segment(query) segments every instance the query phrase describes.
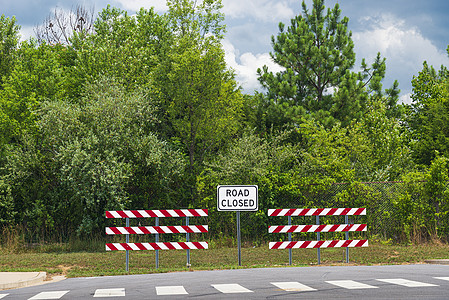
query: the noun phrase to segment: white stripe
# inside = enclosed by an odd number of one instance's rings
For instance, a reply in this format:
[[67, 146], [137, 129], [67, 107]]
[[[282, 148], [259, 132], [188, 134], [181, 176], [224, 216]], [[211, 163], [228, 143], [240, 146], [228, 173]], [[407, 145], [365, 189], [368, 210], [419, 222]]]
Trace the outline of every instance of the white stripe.
[[167, 213], [172, 217], [179, 217], [179, 214], [177, 213], [173, 210], [166, 210]]
[[132, 230], [134, 230], [136, 234], [143, 234], [143, 231], [138, 227], [132, 227]]
[[326, 215], [330, 212], [331, 209], [329, 208], [325, 208], [322, 212], [321, 214]]
[[205, 213], [207, 212], [202, 209], [200, 209], [199, 211], [198, 209], [198, 214], [199, 212], [200, 216], [208, 216], [208, 213]]
[[150, 215], [144, 210], [138, 210], [138, 211], [142, 216], [144, 218], [150, 218]]
[[50, 292], [42, 292], [28, 299], [31, 300], [35, 300], [52, 299], [59, 299], [67, 293], [70, 291], [52, 291]]
[[114, 289], [97, 289], [93, 297], [118, 297], [125, 296], [125, 288], [118, 288]]
[[274, 214], [275, 209], [269, 209], [268, 212], [268, 216], [272, 216], [273, 212]]
[[133, 213], [129, 210], [124, 210], [123, 213], [129, 218], [135, 218], [135, 214]]
[[333, 215], [341, 215], [343, 213], [344, 209], [342, 208], [338, 208], [334, 213]]
[[156, 294], [161, 296], [168, 295], [184, 295], [188, 294], [183, 286], [157, 286], [156, 289]]
[[175, 249], [179, 250], [183, 249], [180, 245], [180, 244], [176, 242], [171, 242], [173, 243], [169, 243], [176, 248]]
[[163, 250], [169, 250], [168, 246], [165, 245], [167, 244], [161, 243], [157, 243], [158, 246]]
[[188, 210], [181, 210], [185, 215], [189, 217], [193, 217], [194, 216], [193, 213]]
[[238, 284], [212, 284], [213, 287], [219, 291], [226, 294], [231, 293], [245, 293], [254, 292]]
[[449, 277], [433, 277], [436, 279], [449, 281]]
[[378, 288], [378, 287], [362, 283], [351, 280], [339, 280], [337, 281], [326, 281], [327, 283], [338, 286], [343, 288], [350, 289], [367, 289]]
[[140, 250], [136, 245], [135, 243], [129, 243], [128, 245], [130, 246], [132, 250]]
[[116, 212], [118, 211], [110, 211], [111, 215], [115, 218], [121, 218], [121, 216]]
[[438, 286], [438, 285], [420, 282], [409, 280], [399, 278], [397, 279], [376, 279], [379, 281], [385, 282], [387, 283], [399, 285], [407, 287], [429, 287]]
[[165, 217], [160, 210], [154, 210], [153, 213], [158, 217]]
[[0, 299], [1, 299], [9, 295], [10, 294], [0, 294]]
[[276, 286], [281, 289], [287, 291], [293, 291], [297, 292], [304, 291], [316, 291], [316, 289], [310, 287], [302, 284], [298, 282], [271, 282], [271, 284]]
[[305, 214], [307, 216], [311, 216], [315, 213], [317, 209], [311, 209]]
[[347, 215], [354, 215], [357, 211], [357, 209], [353, 208], [351, 208], [349, 212], [348, 211]]

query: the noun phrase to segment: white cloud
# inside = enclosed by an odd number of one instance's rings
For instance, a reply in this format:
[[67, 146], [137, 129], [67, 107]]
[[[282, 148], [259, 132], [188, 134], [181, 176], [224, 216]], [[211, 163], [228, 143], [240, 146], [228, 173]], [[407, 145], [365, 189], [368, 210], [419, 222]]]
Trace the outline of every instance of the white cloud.
[[[353, 38], [355, 45], [355, 49], [358, 58], [366, 58], [368, 63], [373, 60], [378, 52], [387, 59], [387, 81], [393, 81], [392, 76], [399, 81], [402, 92], [409, 93], [411, 90], [411, 80], [413, 75], [417, 75], [422, 68], [424, 60], [438, 68], [441, 64], [449, 66], [449, 59], [446, 53], [442, 49], [438, 49], [429, 39], [425, 38], [417, 28], [408, 24], [403, 20], [391, 14], [384, 14], [376, 17], [364, 17], [361, 21], [368, 29], [364, 31], [354, 33]], [[406, 101], [411, 101], [405, 95], [401, 95], [401, 100]]]
[[20, 41], [24, 41], [27, 40], [32, 37], [35, 37], [34, 28], [34, 26], [21, 26], [20, 33]]
[[252, 17], [258, 20], [271, 22], [280, 20], [289, 19], [295, 15], [289, 4], [290, 0], [279, 1], [267, 0], [223, 0], [223, 11], [225, 15], [234, 18], [239, 18]]
[[148, 9], [152, 7], [154, 7], [155, 11], [162, 12], [167, 11], [166, 0], [154, 0], [150, 1], [146, 0], [116, 0], [124, 7], [122, 8], [126, 10], [139, 11], [141, 7]]
[[224, 40], [222, 44], [225, 51], [225, 58], [227, 65], [233, 69], [236, 72], [237, 80], [243, 88], [246, 93], [251, 93], [255, 90], [260, 90], [262, 85], [258, 82], [257, 69], [267, 65], [270, 71], [275, 72], [280, 72], [283, 68], [275, 63], [273, 61], [268, 53], [254, 54], [249, 52], [243, 53], [241, 56], [239, 53], [231, 43], [229, 40]]
[[405, 94], [401, 96], [400, 97], [398, 102], [401, 103], [407, 104], [411, 104], [412, 103], [411, 94], [412, 93], [408, 93], [406, 94]]

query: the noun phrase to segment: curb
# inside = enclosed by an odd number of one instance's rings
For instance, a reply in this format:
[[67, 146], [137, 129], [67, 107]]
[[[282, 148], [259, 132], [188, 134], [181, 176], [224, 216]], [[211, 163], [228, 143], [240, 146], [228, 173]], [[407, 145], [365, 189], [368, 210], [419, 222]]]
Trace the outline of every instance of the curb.
[[425, 263], [430, 264], [436, 264], [445, 265], [449, 265], [449, 259], [434, 259], [430, 260], [425, 260]]
[[14, 282], [0, 283], [0, 290], [9, 289], [13, 289], [18, 288], [25, 287], [42, 283], [46, 278], [47, 276], [46, 272], [34, 272], [36, 275], [26, 279], [22, 279]]

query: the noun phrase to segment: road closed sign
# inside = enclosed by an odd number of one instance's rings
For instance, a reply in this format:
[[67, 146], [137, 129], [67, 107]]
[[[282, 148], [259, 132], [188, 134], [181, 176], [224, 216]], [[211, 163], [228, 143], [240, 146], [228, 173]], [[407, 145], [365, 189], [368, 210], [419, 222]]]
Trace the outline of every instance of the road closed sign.
[[218, 211], [258, 211], [258, 185], [221, 185], [217, 187], [217, 205]]

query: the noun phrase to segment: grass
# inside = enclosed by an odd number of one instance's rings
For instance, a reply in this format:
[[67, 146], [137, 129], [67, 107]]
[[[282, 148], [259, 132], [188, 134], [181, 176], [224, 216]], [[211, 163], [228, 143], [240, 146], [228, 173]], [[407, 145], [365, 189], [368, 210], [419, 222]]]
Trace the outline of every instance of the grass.
[[[237, 247], [212, 247], [207, 250], [191, 250], [191, 268], [186, 268], [186, 251], [178, 250], [159, 251], [160, 256], [159, 269], [155, 269], [155, 251], [130, 251], [130, 273], [125, 272], [125, 251], [99, 252], [45, 252], [29, 251], [22, 253], [8, 253], [3, 251], [0, 256], [0, 271], [44, 271], [51, 275], [59, 275], [63, 274], [69, 277], [81, 277], [132, 274], [205, 270], [266, 267], [288, 267], [288, 250], [269, 250], [267, 244], [259, 247], [242, 248], [242, 267], [238, 267], [237, 254]], [[408, 264], [413, 263], [422, 263], [428, 259], [449, 259], [449, 244], [435, 243], [403, 246], [399, 245], [387, 245], [380, 242], [370, 242], [370, 246], [365, 248], [349, 248], [350, 265]], [[300, 267], [317, 265], [317, 249], [293, 249], [293, 266]], [[345, 248], [336, 248], [332, 249], [321, 249], [321, 265], [346, 265]]]

